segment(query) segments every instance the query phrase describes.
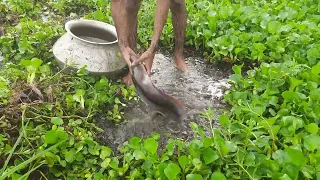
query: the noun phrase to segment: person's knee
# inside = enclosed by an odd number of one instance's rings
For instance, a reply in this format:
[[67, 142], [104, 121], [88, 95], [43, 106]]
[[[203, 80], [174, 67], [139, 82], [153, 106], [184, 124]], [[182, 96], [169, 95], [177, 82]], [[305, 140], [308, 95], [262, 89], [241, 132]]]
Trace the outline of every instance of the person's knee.
[[140, 4], [141, 0], [125, 0], [125, 7], [128, 12], [138, 12], [139, 8], [140, 8]]

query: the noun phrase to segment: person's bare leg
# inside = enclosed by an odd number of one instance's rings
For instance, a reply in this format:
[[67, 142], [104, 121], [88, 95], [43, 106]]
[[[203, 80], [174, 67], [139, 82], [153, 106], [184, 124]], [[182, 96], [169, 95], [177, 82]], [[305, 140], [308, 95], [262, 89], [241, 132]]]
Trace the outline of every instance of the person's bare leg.
[[128, 27], [130, 27], [129, 35], [128, 38], [129, 36], [128, 42], [129, 40], [129, 46], [136, 54], [137, 48], [137, 37], [138, 19], [137, 15], [140, 8], [141, 2], [141, 0], [126, 0], [126, 7], [128, 14], [129, 12], [128, 21]]
[[187, 16], [185, 0], [171, 0], [171, 4], [170, 7], [172, 14], [172, 24], [174, 29], [175, 45], [175, 52], [174, 52], [176, 67], [185, 72], [186, 71], [188, 70], [188, 67], [184, 59], [183, 53], [184, 49], [185, 34], [187, 22]]
[[[136, 53], [137, 49], [137, 32], [138, 20], [137, 15], [140, 8], [141, 0], [124, 0], [126, 1], [125, 6], [125, 8], [127, 12], [128, 28], [129, 28], [127, 32], [128, 34], [128, 44], [131, 49]], [[124, 82], [127, 84], [132, 84], [132, 75], [130, 72], [123, 78], [123, 82]]]
[[[111, 6], [112, 16], [114, 21], [118, 36], [120, 49], [124, 49], [123, 48], [128, 46], [134, 51], [136, 50], [137, 28], [137, 14], [139, 10], [140, 6], [140, 0], [112, 0], [111, 2]], [[123, 82], [128, 85], [132, 85], [132, 75], [130, 71], [123, 79]]]
[[128, 21], [128, 17], [130, 16], [126, 8], [124, 8], [127, 0], [111, 0], [111, 10], [112, 16], [115, 26], [117, 33], [120, 48], [125, 48], [127, 45], [128, 47], [128, 34], [129, 30]]

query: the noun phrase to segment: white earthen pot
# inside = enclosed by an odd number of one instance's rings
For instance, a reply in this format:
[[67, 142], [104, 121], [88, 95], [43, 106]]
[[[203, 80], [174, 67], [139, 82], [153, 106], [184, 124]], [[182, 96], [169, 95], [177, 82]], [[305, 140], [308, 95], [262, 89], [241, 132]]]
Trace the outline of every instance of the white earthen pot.
[[119, 77], [123, 73], [127, 66], [126, 62], [120, 55], [120, 48], [119, 48], [117, 35], [115, 27], [109, 24], [98, 21], [92, 20], [73, 20], [69, 21], [65, 24], [65, 28], [67, 32], [61, 37], [56, 42], [53, 47], [53, 53], [60, 67], [63, 68], [67, 64], [73, 66], [73, 69], [77, 69], [81, 68], [86, 65], [88, 70], [90, 74], [97, 75], [104, 75], [108, 77]]

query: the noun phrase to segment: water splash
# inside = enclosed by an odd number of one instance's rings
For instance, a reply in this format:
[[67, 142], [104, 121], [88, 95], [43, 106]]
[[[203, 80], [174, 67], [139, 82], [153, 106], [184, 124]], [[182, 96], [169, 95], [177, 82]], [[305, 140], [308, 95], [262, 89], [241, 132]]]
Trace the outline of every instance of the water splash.
[[[228, 80], [230, 76], [230, 67], [224, 66], [218, 66], [204, 63], [204, 59], [192, 57], [186, 58], [190, 70], [186, 73], [183, 73], [175, 68], [173, 58], [162, 54], [156, 54], [153, 67], [152, 66], [151, 78], [157, 87], [172, 96], [173, 96], [183, 102], [187, 109], [188, 119], [183, 123], [185, 127], [178, 133], [172, 136], [184, 139], [188, 139], [193, 135], [189, 124], [192, 120], [200, 125], [208, 127], [209, 123], [198, 115], [211, 105], [215, 109], [216, 113], [219, 113], [219, 109], [224, 109], [225, 105], [220, 100], [224, 94], [224, 90], [229, 88]], [[160, 116], [152, 120], [150, 117], [149, 110], [143, 102], [140, 102], [129, 105], [125, 110], [126, 122], [116, 126], [116, 125], [102, 117], [102, 118], [98, 120], [98, 125], [106, 131], [99, 135], [100, 140], [106, 144], [115, 147], [130, 139], [133, 136], [145, 137], [150, 135], [153, 132], [157, 132], [163, 135], [170, 135], [170, 131], [165, 128], [165, 123], [169, 120], [170, 116], [164, 117]]]

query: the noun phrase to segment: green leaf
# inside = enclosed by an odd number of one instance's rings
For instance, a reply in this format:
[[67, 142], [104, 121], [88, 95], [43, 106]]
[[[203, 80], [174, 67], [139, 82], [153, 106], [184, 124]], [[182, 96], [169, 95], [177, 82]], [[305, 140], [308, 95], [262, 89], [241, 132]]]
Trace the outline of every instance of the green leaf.
[[207, 147], [205, 148], [212, 146], [213, 144], [213, 139], [208, 137], [205, 137], [203, 141], [204, 147]]
[[288, 176], [288, 174], [279, 173], [275, 173], [273, 176], [273, 179], [286, 180], [294, 180], [292, 179]]
[[160, 179], [166, 179], [166, 175], [165, 175], [164, 171], [167, 166], [167, 164], [165, 163], [160, 163], [158, 166], [158, 170], [160, 175]]
[[158, 146], [158, 142], [153, 138], [149, 138], [145, 140], [144, 144], [144, 148], [149, 152], [152, 154], [155, 154], [157, 150]]
[[120, 98], [115, 98], [115, 103], [118, 104], [122, 104], [119, 99]]
[[49, 74], [51, 71], [51, 69], [49, 65], [47, 64], [44, 65], [39, 68], [39, 69], [42, 73]]
[[113, 157], [111, 161], [110, 166], [111, 167], [116, 170], [118, 170], [119, 164], [119, 159], [117, 157]]
[[124, 156], [125, 161], [127, 162], [131, 162], [133, 159], [134, 158], [132, 154], [130, 153], [126, 153]]
[[221, 115], [220, 118], [220, 124], [225, 127], [230, 124], [230, 120], [229, 120], [228, 116], [224, 115]]
[[74, 149], [73, 149], [69, 151], [65, 154], [65, 160], [70, 163], [72, 163], [75, 159], [76, 150]]
[[320, 57], [320, 52], [318, 48], [312, 48], [308, 50], [307, 51], [307, 58], [309, 61], [310, 62], [313, 64], [317, 62], [317, 58], [318, 60]]
[[310, 135], [305, 137], [304, 140], [304, 146], [307, 150], [312, 151], [313, 151], [319, 147], [320, 145], [320, 136], [317, 134], [312, 134]]
[[219, 146], [221, 154], [224, 155], [228, 154], [230, 151], [229, 147], [226, 142], [222, 137], [218, 137], [220, 138], [217, 138], [217, 142]]
[[86, 91], [83, 89], [77, 89], [76, 91], [76, 95], [81, 96], [85, 95]]
[[282, 93], [282, 97], [283, 97], [285, 101], [292, 102], [300, 99], [299, 94], [297, 92], [285, 91], [283, 92]]
[[133, 169], [132, 171], [131, 169], [130, 176], [132, 178], [137, 178], [141, 176], [141, 174], [139, 170], [137, 169]]
[[54, 160], [52, 160], [56, 157], [51, 153], [47, 153], [44, 158], [45, 158], [46, 161], [49, 167], [53, 167], [54, 165]]
[[202, 151], [202, 154], [205, 164], [206, 165], [213, 162], [219, 158], [218, 154], [213, 150], [210, 148], [206, 148], [206, 149]]
[[264, 46], [262, 43], [254, 43], [253, 45], [254, 49], [255, 49], [261, 53], [265, 50], [266, 50], [265, 44]]
[[278, 17], [282, 20], [283, 20], [288, 17], [288, 15], [289, 13], [284, 11], [280, 11], [282, 12], [279, 12]]
[[275, 151], [272, 155], [272, 157], [275, 161], [276, 159], [276, 162], [280, 165], [281, 165], [285, 162], [284, 161], [286, 155], [284, 151], [280, 149], [280, 150]]
[[274, 34], [276, 34], [278, 30], [279, 30], [281, 26], [281, 22], [277, 21], [270, 21], [268, 24], [267, 28], [269, 33]]
[[167, 178], [171, 180], [175, 179], [177, 176], [181, 171], [181, 170], [179, 166], [173, 163], [170, 163], [164, 170], [164, 172]]
[[305, 159], [306, 160], [304, 155], [303, 154], [300, 150], [294, 149], [290, 147], [289, 147], [285, 149], [285, 160], [286, 162], [295, 164], [297, 166], [301, 166], [305, 163]]
[[145, 158], [145, 154], [140, 150], [135, 150], [133, 154], [133, 156], [134, 156], [136, 160], [144, 159]]
[[269, 165], [270, 169], [274, 172], [278, 172], [279, 171], [279, 167], [278, 163], [272, 160], [269, 160]]
[[235, 54], [238, 55], [242, 50], [243, 52], [243, 48], [235, 48]]
[[84, 156], [81, 152], [77, 152], [79, 153], [76, 153], [75, 158], [78, 162], [80, 162], [84, 160]]
[[235, 65], [232, 67], [232, 71], [233, 70], [235, 74], [241, 75], [241, 70], [243, 66], [243, 64], [239, 65]]
[[40, 59], [36, 58], [32, 58], [30, 64], [35, 68], [37, 68], [44, 62]]
[[314, 82], [310, 81], [309, 82], [308, 80], [307, 85], [306, 87], [310, 90], [315, 90], [318, 86], [318, 84]]
[[319, 129], [318, 125], [315, 123], [311, 123], [305, 126], [306, 131], [312, 134], [317, 134]]
[[104, 16], [103, 12], [102, 12], [98, 10], [99, 11], [94, 11], [92, 14], [94, 18], [98, 20], [102, 20], [104, 17]]
[[238, 148], [236, 144], [230, 141], [226, 141], [226, 145], [228, 148], [230, 152], [235, 152], [239, 149]]
[[[287, 174], [291, 179], [298, 179], [299, 173], [299, 168], [296, 167], [296, 166], [289, 164], [288, 164], [284, 166], [282, 172], [283, 173]], [[285, 178], [288, 179], [290, 178]], [[280, 179], [282, 179], [281, 177]]]
[[301, 170], [305, 177], [307, 177], [309, 179], [313, 179], [313, 177], [315, 174], [315, 167], [307, 165], [303, 167], [302, 170]]
[[202, 176], [199, 174], [189, 174], [186, 176], [186, 180], [203, 180]]
[[222, 19], [227, 19], [229, 15], [229, 7], [227, 6], [221, 6], [219, 11], [218, 12], [220, 13], [218, 13]]
[[245, 160], [244, 165], [249, 166], [254, 166], [255, 164], [255, 158], [256, 158], [254, 153], [250, 152], [251, 153], [247, 154]]
[[200, 159], [196, 158], [195, 157], [192, 161], [192, 163], [195, 167], [195, 168], [200, 170], [202, 166], [202, 161]]
[[298, 79], [292, 78], [291, 76], [290, 81], [290, 86], [289, 90], [291, 91], [295, 90], [293, 89], [304, 82], [303, 81]]
[[311, 70], [312, 73], [316, 75], [319, 75], [320, 73], [320, 64], [313, 66]]
[[200, 155], [200, 151], [201, 153], [200, 149], [202, 146], [202, 141], [198, 140], [199, 139], [195, 139], [193, 140], [192, 140], [188, 148], [189, 148], [190, 155], [193, 157], [199, 157]]
[[211, 180], [227, 180], [225, 176], [223, 175], [225, 174], [220, 173], [222, 172], [216, 171], [211, 175]]
[[56, 131], [52, 130], [48, 131], [47, 130], [45, 137], [45, 142], [48, 144], [54, 144], [58, 142], [58, 135]]
[[258, 106], [251, 107], [251, 110], [256, 114], [260, 116], [263, 114], [266, 109], [264, 106], [256, 105]]
[[158, 140], [160, 139], [160, 134], [155, 132], [152, 132], [151, 135], [153, 139]]
[[106, 158], [101, 164], [102, 169], [103, 168], [107, 168], [109, 165], [111, 161], [111, 159], [110, 158]]
[[101, 148], [100, 158], [103, 159], [107, 158], [105, 157], [110, 157], [110, 156], [112, 152], [111, 148], [104, 146]]
[[174, 142], [169, 140], [167, 143], [166, 147], [167, 153], [166, 154], [170, 156], [172, 156], [174, 152], [175, 147], [174, 149], [175, 145]]
[[133, 137], [130, 139], [130, 143], [129, 143], [132, 148], [137, 149], [140, 147], [141, 138], [137, 137]]
[[94, 179], [96, 180], [100, 180], [104, 179], [104, 177], [102, 173], [94, 173]]
[[63, 124], [63, 120], [61, 118], [57, 117], [52, 117], [51, 119], [51, 123], [57, 125], [58, 126]]
[[183, 169], [185, 169], [186, 166], [189, 162], [189, 160], [187, 156], [186, 155], [182, 155], [184, 156], [179, 157], [178, 161], [180, 165], [182, 168]]

